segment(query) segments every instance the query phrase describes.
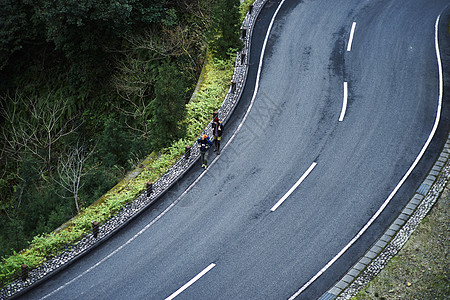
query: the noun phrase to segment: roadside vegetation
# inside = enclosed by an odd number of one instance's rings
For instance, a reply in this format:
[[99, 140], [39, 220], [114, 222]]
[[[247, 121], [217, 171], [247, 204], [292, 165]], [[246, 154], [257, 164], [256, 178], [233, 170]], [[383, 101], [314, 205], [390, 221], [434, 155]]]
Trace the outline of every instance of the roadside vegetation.
[[[242, 46], [239, 38], [239, 29], [243, 16], [239, 14], [239, 0], [153, 1], [128, 0], [120, 1], [55, 1], [45, 0], [38, 3], [21, 0], [2, 3], [0, 9], [5, 15], [0, 18], [2, 25], [0, 40], [0, 121], [1, 125], [0, 136], [0, 198], [0, 257], [0, 281], [18, 272], [22, 264], [33, 266], [68, 242], [75, 240], [91, 229], [91, 220], [102, 222], [136, 197], [148, 181], [156, 181], [184, 152], [185, 146], [191, 145], [210, 121], [211, 113], [219, 107], [228, 89], [234, 66], [235, 53]], [[190, 102], [201, 69], [205, 75], [197, 94]], [[250, 0], [241, 5], [241, 13], [246, 14]], [[139, 174], [131, 178], [125, 177], [133, 168]]]

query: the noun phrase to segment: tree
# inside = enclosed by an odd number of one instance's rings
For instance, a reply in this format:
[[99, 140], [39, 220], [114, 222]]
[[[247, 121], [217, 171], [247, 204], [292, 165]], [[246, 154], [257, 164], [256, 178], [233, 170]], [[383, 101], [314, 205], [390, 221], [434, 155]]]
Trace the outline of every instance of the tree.
[[83, 146], [78, 143], [70, 152], [69, 152], [60, 157], [58, 164], [57, 170], [59, 176], [56, 182], [68, 192], [69, 192], [74, 200], [78, 214], [80, 212], [79, 203], [79, 196], [80, 190], [83, 185], [81, 182], [82, 177], [86, 175], [84, 171], [85, 162], [88, 160], [93, 151], [87, 154]]
[[113, 84], [118, 95], [124, 100], [124, 105], [111, 103], [121, 114], [127, 117], [125, 121], [127, 127], [138, 133], [144, 139], [148, 138], [150, 130], [150, 111], [151, 101], [153, 97], [153, 86], [155, 81], [157, 64], [155, 61], [161, 58], [148, 59], [148, 57], [142, 57], [131, 52], [126, 54], [125, 59], [117, 63], [119, 71], [113, 76]]
[[[197, 48], [195, 44], [199, 42], [199, 37], [186, 27], [179, 24], [168, 27], [163, 25], [161, 30], [148, 30], [144, 34], [134, 35], [128, 38], [131, 47], [130, 51], [125, 53], [125, 58], [117, 62], [118, 71], [113, 77], [113, 84], [116, 89], [118, 95], [125, 100], [124, 105], [114, 105], [120, 113], [132, 119], [132, 122], [125, 121], [127, 126], [140, 134], [142, 138], [147, 139], [151, 130], [149, 121], [151, 118], [151, 104], [152, 100], [155, 96], [155, 86], [156, 81], [161, 79], [160, 71], [167, 66], [167, 61], [172, 61], [181, 62], [176, 67], [177, 70], [189, 76], [191, 80], [197, 77], [199, 69]], [[168, 74], [161, 76], [176, 78], [180, 73], [170, 75]], [[170, 70], [176, 70], [171, 67]]]
[[152, 141], [155, 148], [158, 149], [168, 146], [175, 139], [184, 135], [183, 129], [179, 124], [183, 119], [185, 115], [185, 99], [187, 86], [182, 74], [177, 69], [176, 65], [168, 61], [159, 68], [159, 72], [155, 86], [155, 99], [152, 103]]
[[130, 149], [129, 148], [131, 140], [130, 135], [125, 129], [121, 122], [113, 118], [108, 118], [105, 122], [103, 131], [99, 137], [98, 150], [97, 154], [101, 158], [103, 165], [107, 168], [115, 168], [120, 167], [124, 169], [121, 175], [125, 175], [125, 171], [126, 167], [127, 167]]
[[0, 69], [1, 71], [8, 63], [10, 55], [18, 50], [22, 49], [23, 45], [37, 42], [41, 43], [45, 42], [44, 34], [41, 30], [42, 28], [41, 23], [35, 18], [35, 3], [31, 0], [2, 0], [0, 3]]
[[228, 53], [232, 50], [240, 49], [242, 47], [242, 43], [239, 37], [240, 23], [240, 14], [239, 10], [240, 0], [217, 0], [212, 12], [210, 26], [207, 35], [208, 44], [212, 52], [213, 56], [222, 59], [228, 58]]
[[38, 97], [25, 97], [17, 92], [14, 98], [8, 96], [0, 102], [0, 115], [5, 119], [5, 126], [2, 126], [0, 139], [3, 145], [3, 150], [8, 156], [16, 161], [21, 161], [24, 155], [31, 154], [42, 163], [40, 166], [43, 172], [51, 169], [54, 146], [64, 137], [74, 132], [77, 127], [73, 122], [72, 116], [67, 117], [67, 111], [68, 103], [63, 99], [52, 99], [50, 93], [46, 98], [42, 99]]
[[140, 27], [145, 27], [160, 22], [164, 19], [165, 13], [163, 6], [165, 1], [155, 0], [123, 0], [119, 1], [111, 0], [86, 0], [82, 1], [76, 0], [45, 0], [40, 11], [40, 17], [46, 26], [47, 32], [47, 39], [53, 42], [57, 48], [63, 50], [67, 57], [77, 59], [80, 54], [97, 52], [109, 46], [116, 41], [120, 42], [124, 35], [138, 29]]

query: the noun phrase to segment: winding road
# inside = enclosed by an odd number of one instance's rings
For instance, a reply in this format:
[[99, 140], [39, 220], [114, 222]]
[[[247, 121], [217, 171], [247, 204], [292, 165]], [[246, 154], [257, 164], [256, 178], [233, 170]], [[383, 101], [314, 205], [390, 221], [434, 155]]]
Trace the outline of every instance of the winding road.
[[[445, 102], [440, 112], [439, 74], [435, 46], [435, 21], [449, 0], [355, 0], [341, 1], [319, 0], [269, 0], [258, 19], [253, 37], [248, 79], [241, 101], [226, 127], [223, 143], [226, 147], [220, 156], [210, 153], [210, 167], [205, 172], [197, 165], [153, 207], [87, 256], [24, 295], [23, 299], [192, 299], [288, 299], [295, 295], [297, 299], [317, 299], [338, 280], [378, 238], [404, 207], [425, 176], [439, 152], [448, 133], [450, 114]], [[424, 146], [428, 146], [421, 159], [417, 160]], [[273, 18], [273, 25], [266, 40], [266, 33]], [[425, 145], [436, 128], [431, 144]]]

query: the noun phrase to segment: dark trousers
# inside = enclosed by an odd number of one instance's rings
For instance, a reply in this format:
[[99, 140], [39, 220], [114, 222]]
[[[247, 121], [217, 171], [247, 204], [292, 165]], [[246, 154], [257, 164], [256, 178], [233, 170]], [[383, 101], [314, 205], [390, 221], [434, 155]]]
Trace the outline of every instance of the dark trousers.
[[207, 151], [204, 152], [202, 151], [200, 152], [202, 164], [207, 165], [207, 161], [208, 153]]

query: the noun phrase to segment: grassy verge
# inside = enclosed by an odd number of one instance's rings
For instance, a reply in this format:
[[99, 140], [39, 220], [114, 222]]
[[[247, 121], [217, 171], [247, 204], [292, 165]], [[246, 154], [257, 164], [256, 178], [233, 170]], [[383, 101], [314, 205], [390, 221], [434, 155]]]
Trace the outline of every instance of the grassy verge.
[[450, 231], [450, 223], [448, 217], [450, 214], [450, 182], [440, 198], [410, 238], [396, 256], [392, 258], [383, 270], [361, 291], [356, 296], [352, 298], [353, 300], [388, 299], [449, 299], [450, 295], [449, 268], [449, 259], [450, 245], [449, 241]]

